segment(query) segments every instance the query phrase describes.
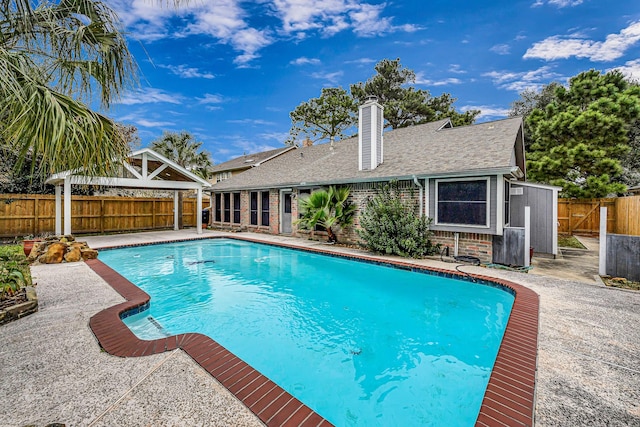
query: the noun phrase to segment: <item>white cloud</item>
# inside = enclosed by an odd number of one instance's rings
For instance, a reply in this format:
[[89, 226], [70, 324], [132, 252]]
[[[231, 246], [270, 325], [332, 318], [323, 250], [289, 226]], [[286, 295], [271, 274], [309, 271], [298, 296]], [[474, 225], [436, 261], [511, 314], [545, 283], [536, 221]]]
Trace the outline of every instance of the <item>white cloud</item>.
[[287, 132], [270, 132], [266, 133], [262, 133], [257, 136], [265, 140], [274, 140], [282, 144], [285, 141], [289, 138], [290, 134]]
[[219, 104], [225, 102], [225, 100], [223, 96], [218, 94], [212, 94], [206, 93], [203, 98], [197, 98], [200, 104]]
[[241, 124], [245, 124], [257, 126], [266, 126], [273, 125], [277, 124], [273, 122], [260, 119], [236, 119], [234, 120], [227, 120], [228, 123]]
[[416, 74], [415, 84], [421, 85], [436, 86], [441, 86], [457, 84], [463, 83], [460, 79], [456, 78], [449, 78], [438, 80], [434, 80], [428, 79], [424, 77], [424, 73], [420, 72]]
[[[346, 30], [352, 30], [357, 36], [370, 37], [395, 32], [413, 32], [422, 28], [412, 24], [395, 25], [391, 16], [383, 16], [387, 3], [371, 4], [356, 0], [260, 0], [252, 3], [241, 0], [189, 1], [177, 8], [166, 5], [159, 5], [154, 0], [111, 0], [110, 4], [117, 10], [130, 36], [135, 39], [151, 42], [165, 38], [179, 38], [191, 35], [203, 35], [212, 36], [218, 43], [230, 46], [238, 53], [233, 62], [240, 67], [247, 67], [258, 57], [261, 49], [276, 42], [278, 37], [305, 39], [308, 33], [315, 32], [327, 37]], [[258, 20], [258, 25], [249, 22], [248, 8], [252, 9], [251, 13], [278, 18], [280, 22], [274, 26], [269, 19]], [[184, 28], [177, 28], [175, 18], [187, 23]]]
[[573, 56], [580, 58], [587, 58], [592, 61], [600, 61], [605, 62], [615, 60], [623, 56], [626, 51], [640, 40], [640, 21], [636, 21], [616, 34], [611, 34], [607, 35], [605, 41], [598, 41], [590, 40], [575, 34], [568, 37], [555, 35], [535, 44], [525, 52], [524, 58], [534, 58], [546, 60], [566, 59]]
[[449, 70], [448, 71], [455, 74], [465, 74], [468, 72], [466, 71], [461, 69], [459, 64], [450, 64]]
[[200, 71], [199, 69], [182, 64], [178, 65], [159, 65], [160, 68], [164, 68], [170, 70], [174, 74], [179, 76], [183, 78], [198, 78], [211, 79], [216, 78], [214, 74], [207, 72]]
[[503, 89], [521, 92], [527, 89], [537, 90], [548, 83], [562, 79], [562, 76], [556, 73], [548, 65], [534, 70], [523, 72], [499, 71], [494, 71], [482, 74], [483, 76], [491, 78], [496, 86]]
[[345, 64], [366, 65], [378, 62], [374, 59], [370, 58], [360, 58], [360, 59], [345, 61]]
[[477, 120], [482, 120], [498, 118], [507, 117], [509, 112], [509, 109], [493, 106], [479, 105], [481, 106], [468, 105], [460, 107], [460, 111], [464, 112], [472, 110], [479, 110], [482, 112], [477, 116]]
[[326, 80], [330, 83], [332, 84], [336, 84], [339, 78], [343, 76], [343, 71], [339, 71], [335, 72], [315, 72], [310, 75], [313, 78], [321, 80]]
[[510, 52], [510, 46], [506, 44], [499, 44], [492, 46], [489, 50], [499, 55], [508, 55]]
[[156, 127], [168, 127], [176, 125], [174, 124], [176, 123], [165, 121], [155, 121], [141, 118], [134, 120], [134, 123], [140, 126], [147, 127], [155, 128]]
[[[577, 6], [583, 3], [584, 0], [548, 0], [547, 2], [548, 4], [556, 6], [560, 8]], [[532, 7], [539, 7], [544, 5], [546, 3], [542, 0], [536, 0], [532, 5]]]
[[411, 24], [395, 26], [392, 22], [393, 18], [382, 16], [387, 3], [377, 4], [371, 4], [353, 0], [318, 0], [314, 1], [288, 0], [273, 0], [272, 5], [275, 14], [282, 22], [282, 32], [295, 35], [299, 38], [303, 38], [306, 32], [317, 31], [326, 36], [330, 36], [351, 28], [358, 36], [369, 37], [399, 31], [412, 32], [421, 28]]
[[320, 60], [316, 58], [313, 58], [301, 57], [291, 61], [290, 64], [295, 65], [305, 65], [309, 64], [314, 65], [320, 64]]
[[169, 94], [162, 90], [154, 88], [144, 88], [129, 93], [124, 96], [120, 100], [116, 101], [116, 104], [131, 105], [154, 103], [162, 103], [181, 104], [183, 100], [182, 96], [174, 94]]
[[621, 72], [630, 79], [635, 81], [640, 82], [640, 59], [635, 59], [637, 60], [628, 61], [622, 66], [617, 67], [607, 70], [607, 71], [617, 70]]

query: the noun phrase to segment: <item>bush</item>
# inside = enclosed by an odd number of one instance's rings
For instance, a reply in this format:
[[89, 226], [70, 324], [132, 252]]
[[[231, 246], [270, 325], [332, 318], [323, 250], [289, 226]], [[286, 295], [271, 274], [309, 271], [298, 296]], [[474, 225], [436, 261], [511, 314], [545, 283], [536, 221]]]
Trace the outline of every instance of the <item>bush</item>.
[[366, 206], [360, 216], [360, 228], [357, 232], [363, 241], [362, 246], [373, 252], [390, 255], [417, 258], [436, 253], [440, 245], [433, 245], [430, 239], [433, 233], [429, 229], [432, 219], [425, 216], [417, 216], [414, 202], [403, 199], [396, 182], [379, 188], [378, 194], [368, 201]]
[[23, 287], [31, 283], [31, 278], [28, 264], [26, 258], [22, 252], [22, 247], [18, 245], [0, 245], [0, 301], [16, 293]]

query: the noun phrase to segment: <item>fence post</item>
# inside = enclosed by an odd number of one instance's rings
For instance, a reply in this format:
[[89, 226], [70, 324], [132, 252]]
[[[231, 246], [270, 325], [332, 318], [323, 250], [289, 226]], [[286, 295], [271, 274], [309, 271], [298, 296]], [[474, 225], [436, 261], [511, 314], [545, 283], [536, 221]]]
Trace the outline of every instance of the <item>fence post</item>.
[[530, 251], [530, 241], [531, 243], [530, 234], [531, 229], [530, 222], [530, 206], [525, 206], [524, 217], [525, 215], [524, 222], [525, 235], [524, 240], [524, 267], [529, 267], [531, 262]]
[[606, 242], [607, 238], [607, 207], [600, 207], [600, 220], [599, 243], [599, 275], [606, 275], [606, 260], [607, 246]]

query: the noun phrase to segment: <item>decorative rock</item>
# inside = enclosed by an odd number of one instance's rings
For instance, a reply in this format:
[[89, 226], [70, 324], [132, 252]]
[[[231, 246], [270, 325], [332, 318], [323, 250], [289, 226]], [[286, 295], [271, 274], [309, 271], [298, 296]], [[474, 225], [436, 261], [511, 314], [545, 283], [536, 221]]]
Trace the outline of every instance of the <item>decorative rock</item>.
[[72, 247], [74, 246], [70, 247], [68, 252], [64, 255], [64, 260], [67, 262], [76, 262], [81, 260], [82, 259], [82, 255], [80, 247]]
[[46, 243], [44, 242], [34, 242], [28, 258], [27, 258], [29, 262], [35, 261], [42, 253], [43, 252], [46, 245]]
[[98, 251], [97, 251], [93, 249], [86, 248], [88, 249], [83, 249], [81, 250], [82, 258], [83, 260], [96, 259], [98, 256]]
[[42, 263], [47, 264], [61, 263], [64, 257], [67, 247], [65, 243], [61, 242], [51, 244], [47, 249], [46, 253], [37, 260]]

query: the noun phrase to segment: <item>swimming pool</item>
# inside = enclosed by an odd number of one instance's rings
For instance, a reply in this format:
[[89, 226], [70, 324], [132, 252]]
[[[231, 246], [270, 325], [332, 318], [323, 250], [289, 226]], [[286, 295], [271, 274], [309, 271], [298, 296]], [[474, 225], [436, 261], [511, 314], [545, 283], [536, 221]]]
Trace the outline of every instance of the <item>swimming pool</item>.
[[[197, 242], [141, 247], [101, 252], [100, 258], [151, 295], [150, 309], [124, 320], [138, 335], [146, 339], [184, 332], [199, 332], [210, 336], [280, 385], [336, 425], [472, 425], [477, 415], [513, 301], [512, 294], [494, 287], [292, 250], [231, 240], [206, 240]], [[198, 316], [194, 307], [209, 314], [207, 318]]]

